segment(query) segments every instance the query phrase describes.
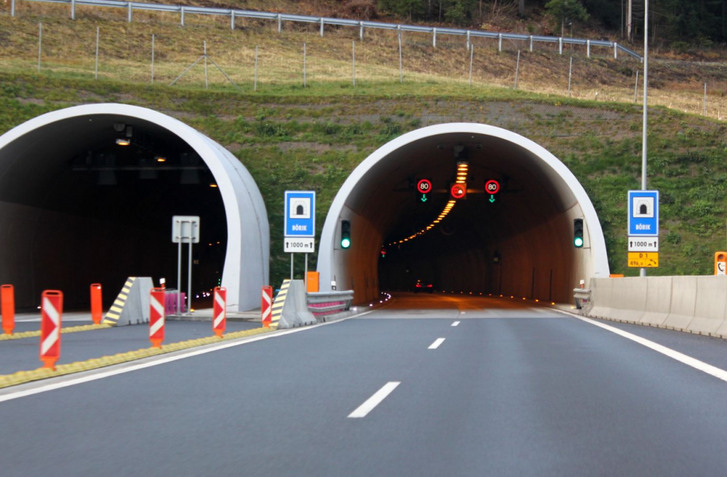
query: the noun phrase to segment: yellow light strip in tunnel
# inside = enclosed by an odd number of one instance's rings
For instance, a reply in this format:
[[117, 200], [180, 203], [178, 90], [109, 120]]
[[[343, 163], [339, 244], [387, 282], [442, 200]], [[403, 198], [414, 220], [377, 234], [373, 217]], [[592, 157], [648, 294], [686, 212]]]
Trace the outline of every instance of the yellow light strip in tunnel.
[[[436, 219], [426, 227], [415, 233], [405, 238], [388, 243], [387, 246], [399, 245], [421, 236], [433, 228], [443, 220], [450, 212], [456, 203], [456, 200], [450, 199], [447, 203], [442, 211]], [[468, 173], [468, 162], [460, 162], [457, 164], [456, 183], [459, 184], [466, 184]]]

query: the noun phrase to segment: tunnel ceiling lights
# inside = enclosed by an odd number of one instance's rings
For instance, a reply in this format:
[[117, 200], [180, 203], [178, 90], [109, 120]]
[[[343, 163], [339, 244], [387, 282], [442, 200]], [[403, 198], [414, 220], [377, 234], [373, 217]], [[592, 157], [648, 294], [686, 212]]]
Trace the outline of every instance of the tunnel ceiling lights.
[[[454, 199], [450, 199], [445, 206], [442, 211], [434, 221], [424, 228], [417, 232], [409, 236], [396, 241], [390, 242], [387, 244], [388, 246], [399, 245], [412, 240], [423, 235], [432, 229], [441, 222], [450, 213], [457, 201]], [[456, 184], [466, 184], [468, 176], [469, 164], [465, 161], [460, 161], [457, 163]]]

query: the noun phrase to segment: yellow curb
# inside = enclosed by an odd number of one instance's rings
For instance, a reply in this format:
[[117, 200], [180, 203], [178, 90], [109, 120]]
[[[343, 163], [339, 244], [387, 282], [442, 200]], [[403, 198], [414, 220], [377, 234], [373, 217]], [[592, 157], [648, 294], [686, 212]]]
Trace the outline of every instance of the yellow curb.
[[[90, 325], [83, 325], [61, 328], [61, 332], [62, 334], [95, 330], [111, 328], [111, 325], [103, 324], [96, 325], [95, 323]], [[0, 341], [11, 340], [35, 337], [40, 337], [40, 329], [35, 331], [30, 331], [11, 334], [4, 334], [0, 335]]]
[[[192, 339], [167, 345], [163, 344], [161, 349], [151, 347], [83, 361], [66, 364], [57, 365], [55, 371], [44, 368], [39, 368], [35, 370], [21, 371], [7, 375], [0, 375], [0, 389], [47, 378], [61, 376], [123, 363], [180, 350], [242, 338], [272, 331], [268, 328], [257, 328], [255, 329], [235, 332], [223, 335], [222, 340], [215, 335], [206, 338]], [[90, 325], [96, 327], [110, 327], [106, 325]]]

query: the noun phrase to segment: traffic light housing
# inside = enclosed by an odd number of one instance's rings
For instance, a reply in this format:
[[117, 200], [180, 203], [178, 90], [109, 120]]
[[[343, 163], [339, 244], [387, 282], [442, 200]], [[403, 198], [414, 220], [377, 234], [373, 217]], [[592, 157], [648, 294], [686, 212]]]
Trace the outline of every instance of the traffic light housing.
[[573, 224], [573, 243], [576, 248], [582, 248], [584, 244], [584, 236], [583, 223], [583, 219], [579, 218], [575, 218]]
[[340, 244], [342, 249], [346, 249], [350, 248], [351, 244], [351, 230], [350, 221], [346, 220], [341, 220], [341, 235]]

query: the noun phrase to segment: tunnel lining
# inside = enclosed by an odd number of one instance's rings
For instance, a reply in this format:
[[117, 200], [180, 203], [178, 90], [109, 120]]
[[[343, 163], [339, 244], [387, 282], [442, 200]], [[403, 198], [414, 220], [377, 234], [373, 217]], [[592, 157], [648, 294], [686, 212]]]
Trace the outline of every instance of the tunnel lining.
[[[421, 144], [434, 145], [433, 139], [452, 142], [475, 141], [493, 141], [506, 150], [518, 151], [518, 160], [533, 170], [532, 175], [541, 178], [540, 185], [554, 195], [564, 216], [583, 216], [587, 225], [588, 242], [578, 260], [578, 274], [587, 280], [592, 276], [608, 276], [609, 272], [605, 241], [597, 214], [584, 189], [566, 166], [552, 154], [536, 143], [516, 133], [492, 126], [473, 123], [449, 123], [422, 128], [403, 135], [387, 143], [366, 158], [349, 176], [334, 199], [327, 215], [321, 238], [318, 267], [322, 289], [329, 289], [333, 282], [338, 289], [356, 286], [350, 279], [350, 268], [357, 259], [357, 267], [376, 267], [369, 258], [359, 259], [352, 256], [350, 251], [344, 254], [336, 244], [338, 222], [344, 218], [353, 220], [362, 218], [359, 209], [371, 194], [372, 186], [379, 180], [386, 180], [384, 171], [389, 171], [389, 175], [401, 166], [396, 161], [405, 161], [397, 153]], [[561, 228], [567, 221], [561, 218], [559, 222]], [[552, 230], [555, 224], [549, 224], [545, 230]], [[368, 278], [363, 280], [359, 277], [358, 282], [369, 282]]]
[[[13, 181], [4, 173], [8, 170], [6, 166], [27, 156], [28, 150], [38, 146], [27, 143], [44, 132], [60, 134], [80, 129], [84, 121], [102, 117], [133, 118], [169, 133], [188, 145], [202, 159], [217, 183], [224, 207], [224, 214], [227, 224], [227, 243], [221, 285], [228, 289], [228, 308], [232, 311], [251, 309], [259, 306], [259, 289], [268, 283], [269, 271], [269, 228], [265, 206], [261, 195], [252, 177], [243, 165], [228, 151], [205, 135], [174, 118], [150, 109], [122, 104], [94, 104], [77, 106], [47, 113], [32, 119], [14, 128], [0, 136], [0, 182]], [[83, 131], [77, 133], [76, 140], [83, 141]], [[53, 166], [51, 161], [47, 161], [46, 167]], [[171, 216], [168, 223], [171, 229]]]

